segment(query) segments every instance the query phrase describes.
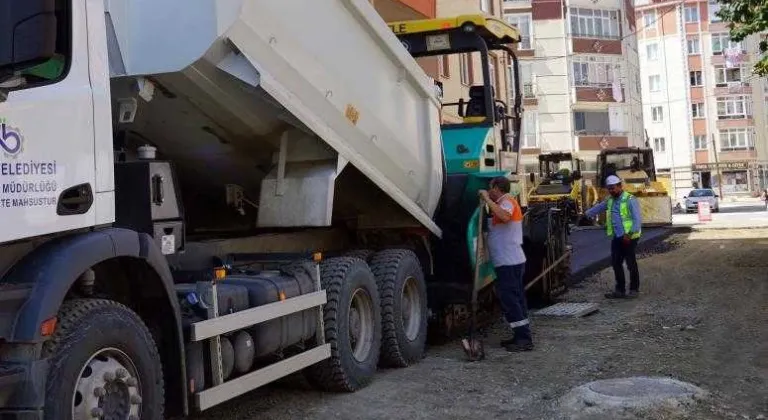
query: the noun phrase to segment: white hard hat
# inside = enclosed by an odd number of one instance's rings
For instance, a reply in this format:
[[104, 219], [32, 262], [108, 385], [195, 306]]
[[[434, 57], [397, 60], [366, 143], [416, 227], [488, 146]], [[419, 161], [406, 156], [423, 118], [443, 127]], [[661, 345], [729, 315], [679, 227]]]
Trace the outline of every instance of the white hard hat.
[[605, 181], [606, 186], [609, 186], [621, 184], [621, 179], [618, 177], [614, 175], [611, 175], [606, 178], [606, 183]]

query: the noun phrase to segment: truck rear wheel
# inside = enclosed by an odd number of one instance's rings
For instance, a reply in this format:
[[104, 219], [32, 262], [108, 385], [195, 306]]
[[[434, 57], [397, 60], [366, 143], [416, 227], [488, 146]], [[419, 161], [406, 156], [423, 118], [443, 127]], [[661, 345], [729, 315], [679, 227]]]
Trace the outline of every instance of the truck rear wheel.
[[356, 391], [369, 383], [375, 374], [379, 357], [381, 341], [381, 328], [380, 301], [375, 279], [368, 265], [360, 258], [340, 257], [329, 259], [321, 263], [321, 283], [327, 294], [327, 302], [324, 308], [324, 317], [325, 339], [331, 346], [331, 357], [306, 369], [305, 374], [310, 383], [323, 390], [349, 392]]
[[403, 249], [392, 249], [376, 253], [371, 260], [371, 268], [376, 278], [381, 298], [382, 326], [382, 344], [380, 365], [390, 367], [407, 367], [423, 358], [427, 333], [427, 294], [423, 271], [416, 254], [411, 251]]
[[161, 363], [155, 343], [149, 331], [137, 314], [123, 305], [113, 301], [98, 299], [79, 299], [65, 302], [58, 314], [58, 326], [51, 340], [44, 344], [43, 355], [50, 358], [50, 364], [46, 387], [44, 419], [49, 420], [81, 420], [103, 418], [163, 420], [164, 388]]
[[352, 250], [345, 252], [343, 256], [355, 258], [359, 258], [367, 262], [369, 261], [374, 252], [373, 250], [365, 249], [355, 249], [357, 250]]

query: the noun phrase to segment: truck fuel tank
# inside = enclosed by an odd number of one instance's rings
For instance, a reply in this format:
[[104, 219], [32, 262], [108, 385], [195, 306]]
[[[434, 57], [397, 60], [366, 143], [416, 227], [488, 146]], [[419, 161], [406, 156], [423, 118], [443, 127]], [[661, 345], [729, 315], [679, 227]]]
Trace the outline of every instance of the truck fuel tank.
[[[315, 337], [316, 328], [316, 310], [312, 309], [258, 324], [248, 329], [254, 341], [255, 357], [260, 357], [272, 354], [284, 348]], [[229, 285], [244, 287], [248, 292], [249, 306], [255, 307], [306, 294], [314, 291], [314, 281], [307, 273], [299, 272], [294, 276], [275, 271], [273, 272], [266, 271], [254, 276], [227, 276], [223, 282]]]

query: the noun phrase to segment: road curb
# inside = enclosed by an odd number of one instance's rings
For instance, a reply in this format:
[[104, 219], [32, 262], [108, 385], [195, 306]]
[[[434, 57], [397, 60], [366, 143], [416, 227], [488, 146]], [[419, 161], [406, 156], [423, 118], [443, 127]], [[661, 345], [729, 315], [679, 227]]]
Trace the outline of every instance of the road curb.
[[[606, 257], [598, 260], [590, 264], [575, 272], [571, 273], [568, 283], [568, 287], [581, 283], [587, 278], [608, 267], [611, 265], [611, 259], [610, 254]], [[681, 230], [668, 227], [663, 229], [665, 230], [658, 235], [639, 244], [637, 250], [638, 254], [648, 247], [653, 246], [663, 241], [673, 234], [682, 232]]]

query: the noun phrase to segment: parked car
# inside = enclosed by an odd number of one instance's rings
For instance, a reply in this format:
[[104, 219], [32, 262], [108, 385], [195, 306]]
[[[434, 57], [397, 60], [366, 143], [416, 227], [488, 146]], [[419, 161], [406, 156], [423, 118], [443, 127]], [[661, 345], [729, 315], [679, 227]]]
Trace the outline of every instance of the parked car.
[[719, 197], [711, 188], [704, 188], [702, 189], [695, 189], [691, 191], [689, 195], [684, 197], [685, 201], [685, 208], [687, 213], [698, 211], [698, 202], [708, 202], [712, 212], [719, 212]]

